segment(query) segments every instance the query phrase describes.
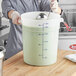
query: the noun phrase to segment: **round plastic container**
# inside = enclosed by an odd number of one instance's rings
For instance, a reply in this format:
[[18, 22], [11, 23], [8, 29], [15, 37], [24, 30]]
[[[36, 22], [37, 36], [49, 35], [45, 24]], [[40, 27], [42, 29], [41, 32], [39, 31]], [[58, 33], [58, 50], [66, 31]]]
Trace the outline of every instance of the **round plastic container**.
[[3, 51], [5, 50], [4, 47], [0, 46], [0, 76], [3, 76], [3, 61], [4, 55]]
[[49, 12], [32, 12], [28, 13], [25, 13], [21, 15], [22, 24], [23, 38], [23, 46], [24, 58], [24, 62], [31, 65], [41, 66], [54, 64], [57, 60], [57, 56], [58, 38], [60, 25], [61, 19], [60, 15], [54, 13], [50, 13], [50, 15], [48, 19], [44, 19], [38, 20], [35, 18], [41, 13], [45, 13], [48, 17]]

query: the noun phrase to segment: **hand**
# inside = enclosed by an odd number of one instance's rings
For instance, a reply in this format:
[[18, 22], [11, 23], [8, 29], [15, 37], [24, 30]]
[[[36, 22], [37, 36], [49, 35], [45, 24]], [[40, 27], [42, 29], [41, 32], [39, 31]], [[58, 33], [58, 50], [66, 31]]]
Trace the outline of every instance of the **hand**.
[[52, 12], [60, 14], [61, 13], [61, 9], [58, 5], [58, 4], [57, 0], [51, 0], [51, 8]]
[[20, 14], [16, 11], [13, 11], [11, 14], [12, 23], [17, 25], [21, 24], [21, 18]]

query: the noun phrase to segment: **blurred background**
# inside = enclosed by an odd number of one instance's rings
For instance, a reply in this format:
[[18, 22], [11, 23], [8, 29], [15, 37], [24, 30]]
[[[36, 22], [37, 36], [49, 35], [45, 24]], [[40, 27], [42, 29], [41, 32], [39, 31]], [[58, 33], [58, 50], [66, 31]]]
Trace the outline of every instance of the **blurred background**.
[[0, 46], [6, 46], [7, 41], [8, 37], [8, 34], [10, 30], [10, 27], [9, 20], [4, 17], [3, 18], [1, 5], [2, 0], [0, 0]]
[[[59, 39], [59, 49], [65, 50], [73, 50], [69, 47], [72, 46], [70, 45], [76, 44], [76, 0], [57, 0], [59, 1], [59, 5], [63, 10], [62, 16], [64, 19], [64, 20], [69, 26], [70, 27], [72, 28], [72, 31], [67, 31], [66, 28], [62, 22], [61, 25], [59, 26], [61, 26], [60, 30]], [[72, 51], [76, 51], [76, 50], [74, 50]], [[74, 47], [73, 45], [72, 47]]]

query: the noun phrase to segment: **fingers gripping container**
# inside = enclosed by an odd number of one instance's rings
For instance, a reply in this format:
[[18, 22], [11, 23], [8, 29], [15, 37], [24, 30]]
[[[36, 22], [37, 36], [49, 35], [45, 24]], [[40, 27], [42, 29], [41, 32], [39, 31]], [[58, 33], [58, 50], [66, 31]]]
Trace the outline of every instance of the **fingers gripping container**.
[[57, 56], [58, 42], [58, 37], [59, 33], [60, 23], [62, 20], [60, 16], [60, 15], [54, 13], [50, 13], [49, 17], [48, 19], [44, 19], [38, 20], [35, 18], [37, 17], [39, 13], [45, 13], [48, 17], [48, 13], [50, 12], [31, 12], [29, 13], [25, 13], [21, 15], [22, 26], [23, 36], [23, 48], [24, 58], [24, 62], [31, 65], [41, 66], [54, 64], [57, 60]]

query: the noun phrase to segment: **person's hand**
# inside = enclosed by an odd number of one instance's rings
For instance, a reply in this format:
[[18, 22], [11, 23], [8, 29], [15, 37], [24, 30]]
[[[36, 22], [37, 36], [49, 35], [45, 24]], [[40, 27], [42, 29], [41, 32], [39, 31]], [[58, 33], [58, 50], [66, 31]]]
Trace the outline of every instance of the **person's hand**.
[[21, 18], [20, 14], [16, 11], [13, 11], [11, 14], [12, 23], [17, 25], [21, 24]]
[[57, 0], [51, 0], [51, 8], [52, 12], [60, 14], [61, 13], [61, 9], [58, 5], [58, 4]]

